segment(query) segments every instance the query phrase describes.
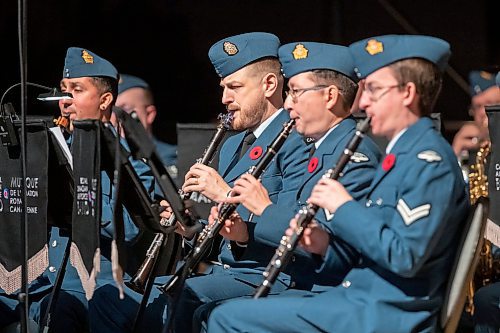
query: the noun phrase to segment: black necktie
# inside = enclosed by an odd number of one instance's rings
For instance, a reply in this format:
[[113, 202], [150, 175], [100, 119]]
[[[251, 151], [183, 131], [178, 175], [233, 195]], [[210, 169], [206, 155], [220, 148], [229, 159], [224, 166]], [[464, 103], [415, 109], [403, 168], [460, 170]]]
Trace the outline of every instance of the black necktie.
[[309, 158], [310, 160], [313, 155], [316, 149], [316, 145], [313, 143], [309, 152]]
[[240, 151], [239, 159], [241, 159], [247, 151], [251, 145], [255, 142], [256, 138], [253, 132], [249, 131], [250, 132], [247, 132], [243, 140], [242, 145]]

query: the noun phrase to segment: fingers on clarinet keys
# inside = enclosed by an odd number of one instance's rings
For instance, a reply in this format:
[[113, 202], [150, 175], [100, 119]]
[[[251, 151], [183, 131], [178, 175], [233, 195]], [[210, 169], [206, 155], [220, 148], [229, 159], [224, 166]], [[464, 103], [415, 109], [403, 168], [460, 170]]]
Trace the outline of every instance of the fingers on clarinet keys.
[[174, 224], [171, 222], [175, 222], [175, 220], [171, 221], [171, 219], [163, 217], [160, 220], [160, 225], [163, 227], [170, 227]]

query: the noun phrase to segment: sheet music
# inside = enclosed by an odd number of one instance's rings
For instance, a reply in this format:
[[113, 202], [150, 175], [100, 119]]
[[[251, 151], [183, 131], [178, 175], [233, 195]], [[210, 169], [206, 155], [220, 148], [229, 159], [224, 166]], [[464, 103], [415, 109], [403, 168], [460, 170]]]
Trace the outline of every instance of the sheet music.
[[58, 142], [60, 147], [61, 147], [66, 158], [72, 170], [73, 168], [73, 164], [72, 155], [60, 128], [56, 126], [57, 127], [52, 127], [48, 129], [54, 134], [54, 135]]
[[485, 234], [485, 238], [498, 247], [500, 247], [500, 226], [499, 226], [492, 221], [493, 220], [488, 219]]

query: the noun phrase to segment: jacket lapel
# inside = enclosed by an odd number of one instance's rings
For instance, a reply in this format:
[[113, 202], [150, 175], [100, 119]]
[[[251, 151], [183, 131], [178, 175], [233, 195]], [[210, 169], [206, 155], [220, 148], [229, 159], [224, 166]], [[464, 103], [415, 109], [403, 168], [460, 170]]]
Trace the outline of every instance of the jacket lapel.
[[403, 156], [408, 153], [420, 138], [425, 137], [424, 133], [434, 127], [431, 118], [423, 117], [413, 125], [409, 127], [405, 133], [400, 137], [392, 149], [390, 153], [395, 156], [395, 161], [393, 166], [388, 170], [383, 170], [382, 165], [383, 164], [379, 165], [378, 169], [372, 182], [370, 190], [367, 197], [369, 197], [372, 192], [383, 179], [397, 167], [399, 157]]
[[[339, 143], [350, 133], [355, 129], [355, 121], [351, 118], [347, 118], [340, 123], [337, 128], [331, 131], [311, 157], [310, 161], [306, 167], [309, 168], [312, 158], [317, 158], [318, 162], [317, 166], [313, 172], [306, 171], [304, 174], [304, 180], [302, 183], [301, 187], [297, 193], [297, 201], [301, 198], [302, 191], [305, 189], [305, 185], [309, 183], [318, 173], [324, 174], [328, 168], [333, 168], [336, 161], [332, 161], [332, 156], [338, 148]], [[307, 192], [307, 196], [311, 195]]]
[[[227, 175], [224, 177], [227, 182], [232, 182], [249, 170], [250, 167], [256, 165], [265, 153], [268, 147], [272, 142], [283, 127], [282, 125], [290, 119], [287, 111], [277, 111], [281, 113], [272, 121], [255, 141], [242, 158], [233, 165], [232, 169], [228, 169]], [[251, 152], [255, 147], [259, 147], [262, 149], [262, 153], [257, 159], [253, 160], [250, 157]], [[237, 159], [240, 146], [244, 136], [244, 133], [234, 154], [233, 159]]]

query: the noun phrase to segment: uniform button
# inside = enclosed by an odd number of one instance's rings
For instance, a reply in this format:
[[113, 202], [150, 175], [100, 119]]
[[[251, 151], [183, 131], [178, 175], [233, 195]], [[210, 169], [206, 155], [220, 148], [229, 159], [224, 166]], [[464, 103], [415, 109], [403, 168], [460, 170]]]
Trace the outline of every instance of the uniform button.
[[231, 250], [231, 244], [227, 244], [227, 249]]
[[372, 203], [372, 200], [371, 199], [367, 201], [365, 205], [367, 206], [365, 207], [370, 207]]
[[296, 257], [294, 256], [292, 256], [291, 259], [292, 262], [295, 262], [296, 261]]
[[346, 280], [342, 282], [342, 286], [345, 288], [349, 288], [351, 286], [351, 282], [348, 280]]
[[230, 268], [230, 265], [226, 264], [223, 264], [223, 269], [227, 270], [228, 269]]
[[52, 247], [56, 247], [57, 245], [57, 240], [54, 240], [51, 245]]
[[296, 284], [296, 283], [292, 281], [290, 284], [290, 288], [295, 288]]
[[376, 201], [376, 204], [380, 206], [383, 202], [383, 199], [382, 198], [378, 198]]
[[53, 273], [56, 272], [56, 268], [54, 266], [50, 266], [49, 268], [49, 272]]

